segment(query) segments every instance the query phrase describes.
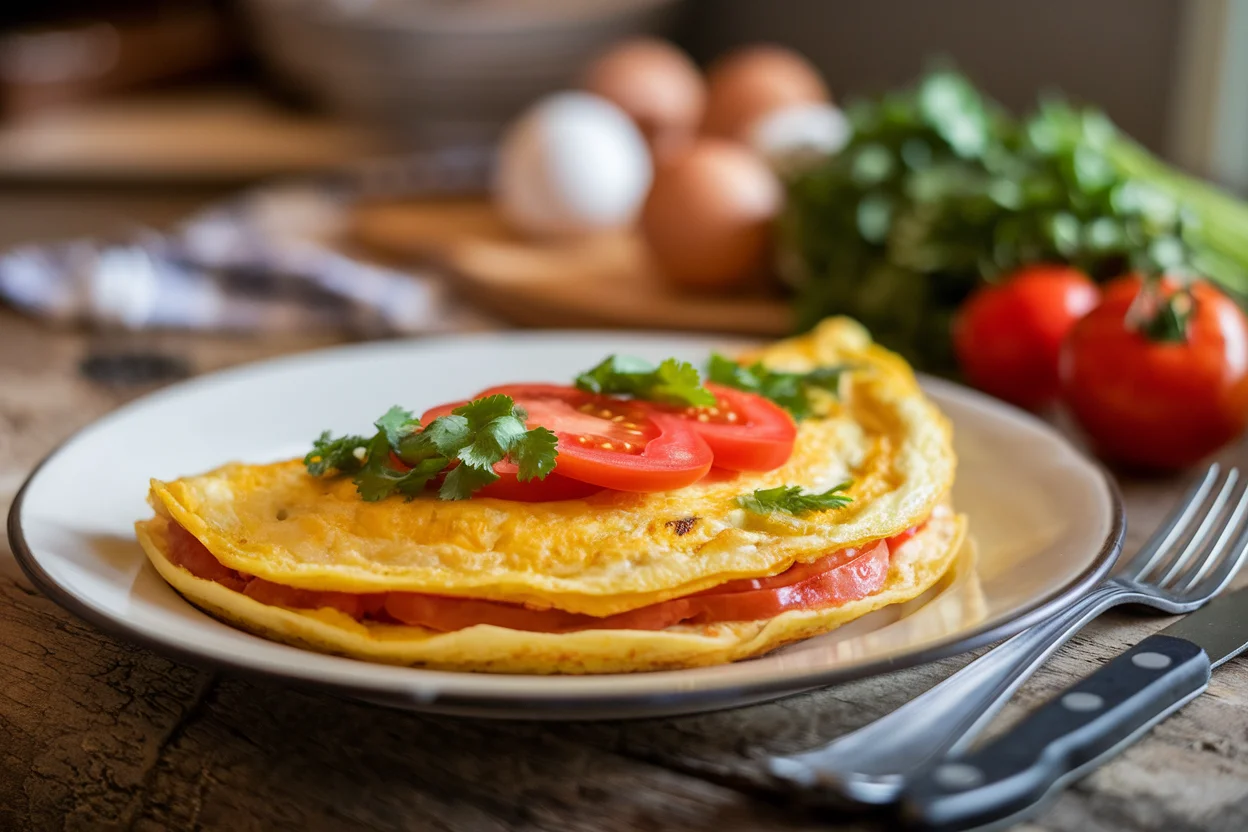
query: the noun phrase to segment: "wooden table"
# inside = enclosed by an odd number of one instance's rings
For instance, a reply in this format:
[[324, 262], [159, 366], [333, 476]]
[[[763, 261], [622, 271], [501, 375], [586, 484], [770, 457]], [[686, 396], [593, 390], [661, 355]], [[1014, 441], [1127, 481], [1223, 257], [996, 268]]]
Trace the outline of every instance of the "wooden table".
[[[0, 829], [459, 830], [818, 829], [829, 823], [785, 809], [760, 790], [753, 757], [763, 751], [795, 751], [836, 736], [892, 709], [966, 662], [962, 657], [752, 708], [684, 718], [613, 723], [555, 724], [480, 721], [412, 715], [190, 667], [101, 635], [31, 589], [0, 541]], [[1248, 830], [1248, 660], [1219, 669], [1209, 691], [1109, 765], [1069, 791], [1029, 829], [1093, 832], [1100, 830]], [[79, 333], [54, 333], [0, 309], [0, 509], [5, 510], [31, 466], [69, 433], [141, 391], [106, 389], [76, 372], [89, 338]], [[1058, 654], [1019, 695], [1007, 719], [1166, 622], [1109, 614]], [[162, 348], [182, 353], [201, 371], [315, 344], [232, 341], [202, 338], [162, 338]], [[1174, 481], [1126, 482], [1132, 545], [1137, 545], [1178, 491]], [[837, 816], [838, 828], [874, 829], [861, 820]], [[1242, 446], [1226, 455], [1248, 464]]]

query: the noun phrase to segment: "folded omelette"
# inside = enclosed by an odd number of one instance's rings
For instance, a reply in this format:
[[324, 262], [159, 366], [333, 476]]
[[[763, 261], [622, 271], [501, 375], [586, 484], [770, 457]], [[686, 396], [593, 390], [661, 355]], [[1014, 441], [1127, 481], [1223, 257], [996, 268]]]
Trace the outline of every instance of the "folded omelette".
[[[807, 335], [781, 341], [743, 358], [796, 374], [831, 365], [844, 367], [837, 394], [823, 401], [817, 415], [798, 422], [792, 455], [781, 467], [765, 472], [712, 472], [687, 487], [648, 494], [605, 490], [583, 498], [531, 503], [485, 497], [447, 501], [424, 496], [363, 501], [349, 479], [313, 477], [300, 459], [265, 465], [233, 463], [202, 475], [152, 483], [149, 499], [156, 516], [136, 523], [137, 537], [157, 571], [184, 597], [213, 616], [257, 635], [309, 649], [372, 661], [453, 670], [516, 673], [605, 673], [681, 668], [740, 660], [825, 632], [879, 608], [912, 600], [932, 587], [949, 570], [962, 546], [966, 523], [949, 505], [955, 465], [949, 422], [922, 393], [905, 361], [875, 344], [857, 323], [832, 318]], [[829, 603], [814, 599], [758, 619], [699, 622], [697, 614], [659, 628], [644, 624], [648, 612], [688, 601], [690, 610], [760, 587], [782, 598], [832, 562], [868, 594]], [[846, 481], [851, 502], [831, 510], [757, 513], [742, 508], [742, 494], [786, 485], [818, 493]], [[438, 627], [406, 624], [385, 613], [397, 603], [440, 610]], [[543, 628], [501, 625], [520, 611], [547, 611]]]

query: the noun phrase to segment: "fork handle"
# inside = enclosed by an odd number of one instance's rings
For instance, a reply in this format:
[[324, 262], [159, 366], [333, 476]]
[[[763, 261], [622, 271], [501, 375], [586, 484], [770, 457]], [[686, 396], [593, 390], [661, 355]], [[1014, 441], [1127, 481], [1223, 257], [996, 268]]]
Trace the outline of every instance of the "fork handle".
[[818, 749], [791, 756], [770, 758], [768, 767], [781, 786], [799, 791], [805, 799], [817, 803], [853, 803], [881, 805], [895, 802], [909, 779], [942, 757], [966, 747], [1012, 695], [1046, 658], [1096, 616], [1118, 604], [1139, 600], [1139, 594], [1108, 581], [1051, 618], [997, 646], [934, 687], [881, 718]]
[[932, 832], [948, 832], [1019, 821], [1036, 811], [1047, 797], [1110, 758], [1178, 708], [1205, 690], [1210, 681], [1211, 661], [1200, 646], [1181, 638], [1155, 634], [1051, 699], [1017, 725], [982, 748], [964, 756], [949, 759], [915, 779], [902, 800], [900, 817], [907, 828]]

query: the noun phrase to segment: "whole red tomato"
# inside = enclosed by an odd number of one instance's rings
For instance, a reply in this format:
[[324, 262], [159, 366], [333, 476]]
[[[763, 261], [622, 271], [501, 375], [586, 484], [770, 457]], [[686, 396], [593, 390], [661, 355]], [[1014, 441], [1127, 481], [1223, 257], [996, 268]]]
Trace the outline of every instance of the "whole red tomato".
[[1086, 275], [1073, 267], [1057, 265], [1035, 265], [1017, 271], [1001, 283], [980, 289], [965, 302], [953, 324], [953, 343], [959, 363], [969, 382], [980, 389], [1025, 408], [1037, 409], [1055, 400], [1060, 392], [1058, 366], [1061, 343], [1076, 321], [1096, 305], [1100, 293]]
[[[1103, 302], [1074, 327], [1063, 346], [1061, 369], [1064, 393], [1071, 411], [1104, 457], [1133, 467], [1156, 470], [1178, 469], [1195, 462], [1240, 435], [1248, 421], [1248, 321], [1234, 302], [1204, 281], [1190, 286], [1190, 297], [1178, 295], [1178, 283], [1164, 279], [1155, 293], [1137, 301], [1144, 283], [1138, 276], [1117, 279], [1105, 288]], [[1169, 329], [1155, 326], [1168, 304], [1173, 314]]]

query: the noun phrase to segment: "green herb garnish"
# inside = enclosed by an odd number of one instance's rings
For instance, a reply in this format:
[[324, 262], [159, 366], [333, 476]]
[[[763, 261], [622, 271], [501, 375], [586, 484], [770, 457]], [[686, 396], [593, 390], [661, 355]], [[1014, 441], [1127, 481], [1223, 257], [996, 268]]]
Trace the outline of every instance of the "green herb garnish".
[[980, 286], [1004, 280], [1016, 269], [1034, 263], [1070, 263], [1102, 282], [1130, 269], [1204, 275], [1243, 302], [1248, 293], [1248, 205], [1163, 163], [1115, 127], [1102, 112], [1047, 97], [1023, 118], [1015, 117], [955, 71], [939, 70], [925, 74], [915, 85], [846, 107], [854, 132], [845, 148], [790, 176], [785, 210], [777, 223], [779, 258], [786, 281], [796, 288], [795, 309], [803, 329], [832, 314], [851, 315], [866, 325], [877, 342], [898, 351], [916, 367], [945, 371], [955, 366], [950, 337], [951, 322], [964, 299]]
[[410, 412], [398, 406], [393, 406], [378, 420], [374, 424], [379, 430], [384, 432], [390, 445], [397, 448], [402, 441], [420, 429], [421, 425], [419, 420]]
[[666, 359], [657, 366], [640, 358], [618, 355], [611, 355], [591, 369], [577, 376], [575, 384], [578, 389], [597, 394], [625, 396], [672, 405], [699, 407], [716, 405], [715, 396], [703, 387], [699, 373], [693, 365], [673, 358]]
[[354, 475], [353, 480], [360, 495], [366, 502], [378, 501], [397, 493], [412, 499], [422, 493], [430, 481], [444, 469], [447, 463], [444, 458], [425, 460], [408, 470], [394, 464], [391, 455], [392, 449], [383, 430], [379, 430], [369, 443], [364, 464]]
[[437, 496], [444, 500], [468, 499], [476, 491], [498, 479], [493, 466], [508, 459], [518, 466], [518, 480], [544, 479], [555, 468], [557, 437], [544, 427], [527, 429], [527, 413], [508, 396], [496, 395], [474, 400], [423, 426], [410, 412], [394, 406], [376, 421], [377, 432], [370, 440], [356, 435], [334, 439], [325, 431], [303, 461], [309, 473], [319, 477], [331, 471], [350, 475], [364, 501], [377, 501], [398, 493], [411, 499], [422, 493], [433, 479], [445, 474]]
[[841, 508], [852, 502], [852, 498], [842, 493], [852, 485], [852, 481], [845, 481], [821, 493], [804, 493], [800, 486], [779, 486], [767, 489], [757, 489], [752, 494], [742, 495], [737, 498], [738, 505], [747, 510], [759, 514], [768, 514], [774, 512], [782, 512], [794, 515], [802, 514], [807, 512]]
[[746, 367], [721, 355], [713, 353], [708, 365], [707, 375], [708, 381], [763, 396], [783, 407], [798, 421], [811, 416], [813, 408], [812, 392], [820, 390], [835, 394], [838, 388], [840, 376], [851, 368], [844, 366], [821, 367], [806, 373], [775, 371], [767, 368], [760, 361]]
[[320, 476], [331, 470], [336, 470], [342, 473], [353, 473], [359, 470], [363, 463], [361, 449], [365, 449], [370, 441], [368, 437], [352, 435], [333, 438], [329, 431], [325, 431], [314, 441], [312, 450], [305, 457], [303, 461], [309, 473], [315, 476]]

